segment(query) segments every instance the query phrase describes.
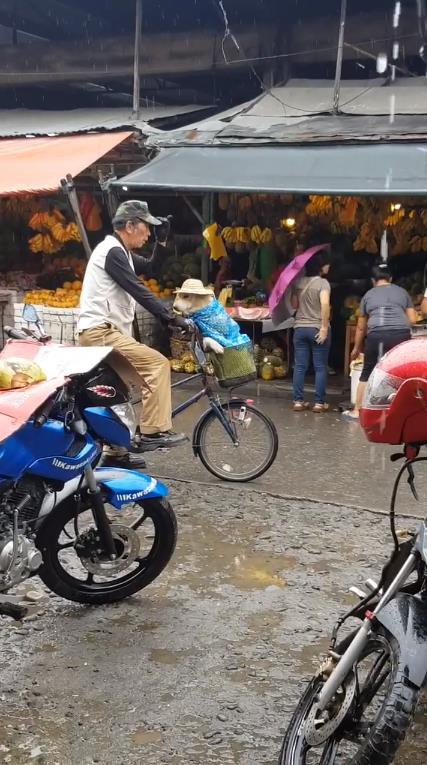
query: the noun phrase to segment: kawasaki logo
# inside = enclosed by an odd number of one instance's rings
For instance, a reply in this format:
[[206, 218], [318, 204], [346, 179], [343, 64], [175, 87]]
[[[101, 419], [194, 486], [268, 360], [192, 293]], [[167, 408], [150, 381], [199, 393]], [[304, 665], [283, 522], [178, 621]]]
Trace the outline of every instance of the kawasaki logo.
[[155, 488], [157, 484], [157, 480], [152, 478], [147, 487], [143, 490], [131, 492], [124, 494], [117, 494], [116, 496], [118, 500], [123, 502], [136, 500], [143, 497], [152, 492]]
[[52, 461], [52, 466], [66, 471], [80, 471], [86, 467], [94, 456], [96, 450], [92, 449], [85, 460], [75, 464], [68, 463], [55, 457]]

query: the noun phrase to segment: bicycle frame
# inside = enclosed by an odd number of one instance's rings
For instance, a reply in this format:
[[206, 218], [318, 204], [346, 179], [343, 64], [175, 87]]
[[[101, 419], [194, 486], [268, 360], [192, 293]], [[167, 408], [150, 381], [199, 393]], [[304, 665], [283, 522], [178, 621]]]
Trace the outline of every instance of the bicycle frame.
[[218, 394], [214, 393], [211, 387], [206, 370], [207, 358], [202, 345], [203, 339], [198, 329], [195, 326], [192, 343], [192, 349], [202, 370], [202, 371], [194, 375], [187, 377], [172, 384], [172, 389], [177, 388], [190, 381], [201, 379], [203, 384], [202, 388], [196, 393], [173, 409], [172, 414], [173, 418], [187, 409], [200, 400], [203, 396], [207, 396], [210, 407], [214, 412], [235, 445], [239, 444], [235, 431], [224, 413], [222, 405]]
[[201, 379], [203, 380], [203, 387], [193, 395], [177, 406], [172, 411], [173, 418], [187, 409], [200, 400], [203, 396], [207, 396], [210, 407], [214, 412], [217, 417], [230, 437], [234, 444], [238, 443], [235, 431], [231, 426], [229, 421], [224, 414], [218, 395], [214, 394], [209, 385], [205, 371], [189, 377], [187, 377], [172, 384], [172, 389], [177, 388], [190, 381]]

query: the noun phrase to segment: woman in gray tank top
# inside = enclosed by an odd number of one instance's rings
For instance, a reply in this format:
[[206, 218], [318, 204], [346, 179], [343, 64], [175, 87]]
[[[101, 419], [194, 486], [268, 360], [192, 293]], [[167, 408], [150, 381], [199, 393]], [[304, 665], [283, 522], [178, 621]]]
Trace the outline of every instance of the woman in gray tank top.
[[372, 277], [373, 287], [363, 296], [359, 309], [359, 317], [356, 332], [355, 343], [351, 356], [352, 361], [359, 357], [364, 343], [364, 363], [357, 391], [354, 410], [342, 413], [345, 419], [358, 420], [366, 384], [374, 368], [381, 357], [388, 351], [400, 343], [410, 339], [411, 335], [411, 326], [416, 323], [417, 317], [409, 294], [402, 288], [397, 285], [392, 284], [392, 277], [387, 264], [383, 263], [373, 269]]

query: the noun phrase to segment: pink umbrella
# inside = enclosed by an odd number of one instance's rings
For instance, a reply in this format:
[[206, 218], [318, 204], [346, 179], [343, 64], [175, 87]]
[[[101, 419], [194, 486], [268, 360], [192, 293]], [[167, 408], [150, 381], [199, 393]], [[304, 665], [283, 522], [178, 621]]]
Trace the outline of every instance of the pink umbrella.
[[290, 285], [302, 270], [308, 261], [318, 252], [329, 247], [329, 243], [312, 247], [296, 256], [282, 271], [269, 297], [268, 304], [272, 319], [274, 324], [279, 324], [291, 316], [293, 312], [290, 299], [291, 295]]

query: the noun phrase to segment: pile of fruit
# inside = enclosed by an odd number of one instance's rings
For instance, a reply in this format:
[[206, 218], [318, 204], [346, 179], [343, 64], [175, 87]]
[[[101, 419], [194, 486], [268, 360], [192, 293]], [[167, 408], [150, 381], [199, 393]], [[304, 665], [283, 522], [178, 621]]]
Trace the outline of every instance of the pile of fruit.
[[152, 278], [147, 280], [141, 275], [138, 280], [153, 293], [156, 297], [163, 298], [169, 298], [173, 295], [173, 290], [169, 287], [165, 287], [160, 284], [156, 279]]
[[359, 312], [360, 300], [357, 296], [349, 296], [345, 298], [341, 312], [341, 314], [345, 321], [352, 322], [356, 322], [359, 316]]
[[48, 255], [57, 253], [67, 242], [72, 241], [80, 242], [81, 238], [76, 224], [72, 222], [67, 222], [62, 213], [57, 208], [53, 208], [48, 212], [39, 211], [34, 213], [28, 221], [28, 226], [38, 233], [29, 239], [28, 244], [30, 251], [34, 253], [42, 253]]
[[258, 225], [250, 227], [237, 226], [235, 227], [228, 226], [223, 228], [221, 232], [221, 236], [227, 244], [234, 244], [238, 243], [243, 244], [248, 244], [252, 242], [258, 244], [266, 244], [272, 241], [273, 235], [271, 229], [267, 227], [263, 229]]
[[172, 372], [191, 374], [195, 374], [198, 370], [198, 366], [191, 351], [183, 353], [182, 357], [178, 359], [174, 358], [170, 359], [170, 364]]
[[[173, 290], [181, 285], [186, 278], [200, 278], [201, 274], [201, 252], [195, 253], [187, 253], [180, 257], [173, 255], [169, 256], [162, 264], [161, 272], [157, 284], [159, 288], [159, 296], [167, 290], [172, 294]], [[157, 280], [148, 280], [148, 282], [154, 282]], [[169, 295], [162, 295], [166, 297]]]
[[287, 366], [284, 360], [284, 354], [282, 348], [276, 345], [276, 342], [273, 337], [266, 336], [259, 345], [254, 345], [254, 358], [258, 373], [258, 377], [266, 381], [270, 381], [276, 379], [282, 379], [286, 376], [287, 370]]
[[54, 290], [43, 289], [26, 292], [24, 296], [24, 303], [28, 303], [34, 305], [40, 305], [49, 307], [68, 308], [76, 308], [79, 306], [82, 283], [79, 279], [72, 282], [64, 282], [63, 286]]

